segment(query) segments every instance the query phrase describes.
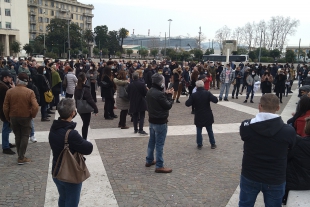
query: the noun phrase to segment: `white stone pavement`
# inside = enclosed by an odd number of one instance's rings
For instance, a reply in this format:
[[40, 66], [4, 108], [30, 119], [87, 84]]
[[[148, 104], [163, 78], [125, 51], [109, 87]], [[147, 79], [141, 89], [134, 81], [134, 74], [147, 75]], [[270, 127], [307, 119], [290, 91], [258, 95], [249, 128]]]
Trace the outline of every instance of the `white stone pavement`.
[[[94, 139], [126, 138], [135, 137], [141, 136], [133, 133], [128, 133], [128, 131], [117, 128], [108, 128], [104, 129], [90, 129], [88, 137], [89, 141], [94, 145], [93, 153], [87, 157], [87, 165], [92, 176], [84, 182], [81, 195], [80, 205], [81, 207], [90, 206], [98, 206], [117, 207], [118, 205], [116, 200], [110, 183], [104, 166], [101, 159], [96, 143]], [[57, 206], [58, 194], [55, 184], [53, 183], [51, 173], [50, 174], [52, 163], [51, 165], [52, 155], [51, 153], [47, 183], [45, 201], [45, 207], [52, 207]], [[196, 129], [195, 125], [183, 125], [181, 126], [169, 126], [168, 131], [168, 136], [179, 135], [192, 135], [196, 134]], [[240, 123], [228, 123], [226, 124], [214, 124], [213, 129], [214, 133], [238, 133], [239, 129]], [[249, 107], [232, 102], [219, 102], [220, 105], [253, 115], [257, 114], [258, 110], [251, 107]], [[298, 99], [296, 95], [298, 93], [298, 89], [297, 89], [286, 106], [281, 115], [284, 121], [291, 117], [291, 113], [295, 110]], [[239, 185], [227, 205], [227, 207], [233, 207], [238, 206], [239, 194]], [[48, 131], [37, 131], [36, 136], [38, 142], [48, 142]], [[73, 120], [78, 124], [76, 129], [80, 131], [82, 124], [81, 118], [78, 116]], [[260, 195], [257, 200], [256, 207], [264, 206], [262, 196]], [[10, 134], [10, 139], [14, 144], [14, 134]], [[58, 118], [58, 114], [56, 113], [54, 118]], [[203, 130], [203, 134], [207, 134], [207, 132]], [[257, 94], [254, 96], [261, 96], [261, 94]]]

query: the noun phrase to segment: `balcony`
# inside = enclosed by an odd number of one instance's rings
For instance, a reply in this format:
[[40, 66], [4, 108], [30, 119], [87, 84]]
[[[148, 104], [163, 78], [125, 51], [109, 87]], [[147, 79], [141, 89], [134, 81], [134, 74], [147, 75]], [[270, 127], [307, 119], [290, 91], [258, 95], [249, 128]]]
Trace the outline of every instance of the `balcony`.
[[68, 10], [64, 8], [59, 8], [59, 11], [64, 13], [68, 12]]
[[35, 16], [36, 14], [33, 10], [32, 12], [31, 10], [30, 15]]
[[30, 29], [30, 33], [37, 33], [37, 30], [35, 29]]
[[87, 19], [86, 22], [86, 23], [91, 24], [92, 22], [92, 20], [91, 19]]
[[30, 0], [29, 2], [28, 0], [28, 6], [37, 7], [38, 5], [36, 1], [34, 1]]
[[90, 13], [83, 13], [84, 16], [93, 17], [94, 17], [94, 14]]
[[30, 24], [36, 24], [36, 20], [32, 19], [30, 19]]

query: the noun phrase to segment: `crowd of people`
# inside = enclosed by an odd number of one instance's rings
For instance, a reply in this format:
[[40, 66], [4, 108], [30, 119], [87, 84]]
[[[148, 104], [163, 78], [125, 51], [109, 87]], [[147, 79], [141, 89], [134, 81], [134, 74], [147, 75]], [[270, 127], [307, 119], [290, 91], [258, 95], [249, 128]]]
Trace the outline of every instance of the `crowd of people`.
[[[310, 189], [310, 166], [305, 162], [310, 156], [310, 146], [308, 142], [310, 135], [310, 94], [310, 72], [306, 64], [300, 65], [295, 68], [293, 64], [269, 64], [269, 65], [242, 63], [238, 65], [232, 62], [224, 64], [210, 61], [203, 62], [151, 61], [139, 61], [111, 60], [94, 63], [91, 59], [69, 60], [65, 61], [46, 59], [40, 65], [31, 57], [26, 60], [2, 59], [0, 63], [0, 72], [1, 76], [0, 87], [0, 117], [3, 122], [2, 133], [2, 146], [4, 154], [16, 154], [12, 149], [16, 146], [18, 154], [18, 164], [30, 163], [30, 159], [25, 157], [28, 139], [35, 143], [33, 118], [35, 118], [40, 105], [42, 123], [50, 121], [49, 117], [57, 110], [60, 116], [59, 120], [54, 120], [49, 138], [52, 150], [58, 152], [54, 154], [53, 163], [54, 170], [57, 158], [65, 143], [54, 140], [56, 136], [64, 137], [66, 130], [70, 129], [74, 130], [76, 126], [72, 121], [78, 112], [83, 122], [81, 136], [76, 131], [69, 137], [77, 137], [76, 141], [70, 143], [71, 150], [90, 155], [93, 147], [86, 142], [92, 113], [96, 116], [99, 112], [97, 105], [97, 92], [100, 88], [101, 99], [104, 103], [103, 118], [108, 121], [119, 117], [114, 112], [117, 107], [120, 111], [118, 126], [121, 129], [129, 129], [126, 120], [129, 114], [133, 123], [133, 132], [142, 135], [148, 135], [144, 128], [145, 114], [148, 110], [149, 119], [149, 142], [147, 148], [146, 167], [156, 166], [155, 173], [171, 173], [172, 169], [164, 167], [163, 149], [167, 132], [167, 126], [169, 111], [174, 103], [179, 105], [181, 95], [189, 96], [184, 105], [192, 108], [192, 112], [197, 131], [196, 136], [197, 149], [201, 150], [203, 145], [202, 128], [206, 126], [212, 150], [217, 148], [212, 127], [214, 120], [210, 103], [216, 103], [223, 100], [229, 101], [230, 86], [234, 87], [230, 98], [235, 99], [246, 89], [245, 104], [250, 97], [250, 103], [254, 103], [253, 96], [260, 90], [263, 95], [259, 104], [259, 113], [254, 119], [243, 121], [239, 132], [244, 143], [244, 153], [240, 185], [241, 189], [239, 206], [251, 206], [256, 198], [258, 192], [269, 193], [269, 197], [264, 201], [276, 207], [286, 192], [293, 189]], [[287, 126], [276, 113], [282, 102], [282, 98], [292, 92], [291, 88], [296, 78], [300, 92], [300, 101]], [[93, 108], [92, 112], [83, 113], [76, 110], [75, 103], [79, 100], [84, 100]], [[263, 189], [258, 187], [255, 192], [248, 194], [245, 189], [250, 185], [260, 186], [263, 182]], [[276, 192], [283, 196], [275, 201], [273, 192], [268, 189], [272, 185], [277, 187]], [[62, 187], [66, 184], [54, 178], [60, 194], [65, 191]], [[9, 134], [12, 128], [16, 141], [15, 145], [9, 142]], [[60, 196], [61, 202], [73, 202], [68, 198]], [[219, 90], [219, 97], [215, 97], [210, 90]], [[82, 185], [75, 185], [75, 192], [79, 193]], [[77, 204], [80, 196], [75, 196], [73, 206]], [[53, 95], [51, 101], [46, 97], [49, 92]], [[303, 152], [298, 151], [294, 146], [299, 147]], [[153, 154], [156, 149], [156, 160]]]

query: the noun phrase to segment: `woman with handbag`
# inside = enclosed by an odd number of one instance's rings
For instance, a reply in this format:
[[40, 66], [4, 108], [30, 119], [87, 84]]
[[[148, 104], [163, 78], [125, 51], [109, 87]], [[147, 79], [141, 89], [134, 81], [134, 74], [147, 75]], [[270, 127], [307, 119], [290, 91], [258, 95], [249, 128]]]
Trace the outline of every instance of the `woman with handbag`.
[[[88, 155], [92, 153], [93, 147], [92, 143], [84, 140], [75, 128], [77, 123], [71, 121], [77, 114], [74, 99], [64, 98], [58, 103], [57, 110], [60, 116], [58, 120], [54, 120], [49, 133], [49, 143], [53, 154], [52, 169], [53, 180], [56, 185], [59, 194], [58, 205], [60, 207], [77, 207], [79, 203], [82, 184], [83, 181], [89, 177], [89, 173], [85, 164], [85, 160], [83, 159], [83, 155]], [[64, 159], [69, 160], [68, 155], [72, 153], [75, 159], [70, 162], [62, 162]], [[67, 154], [63, 153], [67, 146], [69, 150]], [[75, 167], [70, 167], [73, 165], [82, 170], [77, 172]], [[67, 138], [67, 145], [65, 145], [65, 140]]]
[[46, 77], [45, 78], [46, 71], [44, 66], [39, 66], [37, 70], [38, 74], [37, 75], [37, 83], [36, 85], [39, 91], [40, 97], [40, 101], [39, 105], [41, 106], [41, 121], [43, 122], [50, 121], [48, 118], [47, 108], [48, 104], [45, 99], [45, 97], [44, 93], [49, 91], [50, 90], [50, 86], [48, 81]]
[[[78, 81], [77, 86], [74, 93], [74, 99], [76, 100], [76, 104], [79, 100], [85, 100], [87, 101], [82, 104], [87, 104], [91, 106], [95, 115], [97, 115], [98, 111], [96, 104], [93, 99], [90, 91], [90, 87], [89, 86], [85, 84], [87, 80], [86, 76], [84, 72], [80, 72], [78, 77]], [[78, 109], [78, 112], [81, 117], [83, 123], [82, 130], [82, 135], [83, 139], [87, 140], [88, 130], [89, 126], [91, 117], [91, 111], [79, 111], [79, 107]]]
[[112, 72], [111, 68], [107, 67], [106, 66], [103, 70], [102, 78], [101, 81], [100, 86], [101, 84], [101, 96], [104, 97], [105, 97], [104, 114], [104, 118], [107, 120], [112, 120], [117, 117], [114, 113], [113, 108], [114, 110], [114, 102], [115, 104], [114, 97], [114, 87]]
[[130, 127], [126, 126], [126, 117], [128, 113], [129, 105], [130, 107], [127, 91], [126, 92], [129, 82], [129, 81], [126, 77], [126, 73], [124, 70], [120, 70], [118, 75], [116, 79], [115, 77], [113, 80], [117, 88], [116, 104], [117, 108], [121, 110], [120, 115], [120, 120], [118, 126], [119, 127], [121, 127], [121, 129], [127, 129]]

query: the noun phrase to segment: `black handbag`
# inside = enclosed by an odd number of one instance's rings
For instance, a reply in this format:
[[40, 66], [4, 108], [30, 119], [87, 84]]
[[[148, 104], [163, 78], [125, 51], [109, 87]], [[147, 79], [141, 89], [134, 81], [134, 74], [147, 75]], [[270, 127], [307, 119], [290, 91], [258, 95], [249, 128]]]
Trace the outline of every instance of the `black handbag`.
[[126, 90], [126, 87], [123, 86], [119, 86], [119, 97], [125, 100], [130, 100], [128, 98], [128, 94]]
[[101, 81], [101, 87], [104, 88], [109, 88], [109, 84], [105, 81]]
[[94, 110], [85, 99], [84, 101], [83, 98], [85, 88], [83, 88], [82, 91], [81, 97], [80, 99], [76, 101], [77, 108], [77, 112], [80, 114], [86, 113], [90, 113], [94, 111]]

